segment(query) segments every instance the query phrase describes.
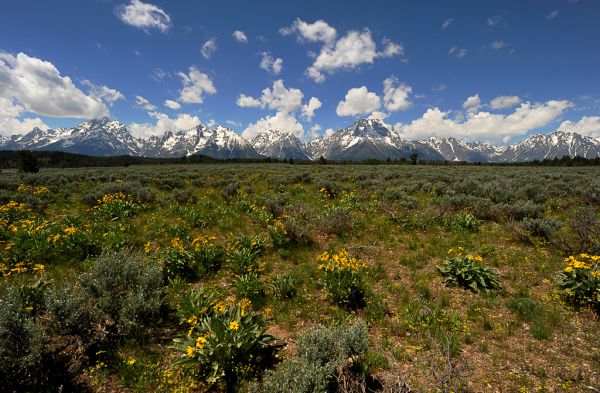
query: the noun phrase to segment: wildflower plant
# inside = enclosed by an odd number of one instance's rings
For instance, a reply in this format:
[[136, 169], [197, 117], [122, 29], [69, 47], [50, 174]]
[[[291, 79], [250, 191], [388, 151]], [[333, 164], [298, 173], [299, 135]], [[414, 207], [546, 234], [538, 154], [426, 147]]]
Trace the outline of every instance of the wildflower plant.
[[336, 253], [323, 252], [318, 258], [318, 269], [324, 271], [323, 284], [324, 289], [333, 302], [341, 306], [353, 309], [364, 307], [365, 303], [365, 294], [366, 292], [363, 280], [366, 267], [365, 262], [356, 258], [350, 256], [346, 250], [343, 249]]
[[260, 313], [252, 311], [249, 301], [236, 302], [232, 299], [228, 301], [218, 301], [213, 304], [212, 308], [202, 313], [193, 313], [186, 321], [191, 326], [186, 335], [174, 340], [175, 348], [184, 355], [177, 363], [195, 366], [200, 378], [210, 384], [224, 387], [226, 391], [236, 391], [240, 381], [246, 378], [255, 378], [262, 369], [273, 364], [275, 360], [275, 355], [281, 346], [274, 343], [276, 339], [267, 333], [267, 323]]
[[577, 306], [591, 306], [596, 312], [600, 312], [600, 256], [596, 255], [591, 255], [583, 253], [576, 256], [570, 256], [564, 260], [565, 268], [558, 274], [557, 285], [559, 286], [562, 296], [570, 303]]
[[103, 219], [116, 220], [133, 217], [140, 209], [140, 205], [132, 202], [130, 196], [122, 192], [117, 192], [112, 194], [106, 194], [96, 201], [96, 205], [91, 208], [90, 210], [95, 217]]
[[496, 278], [494, 272], [482, 265], [483, 257], [470, 254], [464, 255], [462, 247], [448, 250], [451, 257], [436, 267], [438, 271], [442, 276], [445, 283], [450, 286], [457, 285], [476, 292], [483, 290], [489, 290], [501, 288], [500, 282]]

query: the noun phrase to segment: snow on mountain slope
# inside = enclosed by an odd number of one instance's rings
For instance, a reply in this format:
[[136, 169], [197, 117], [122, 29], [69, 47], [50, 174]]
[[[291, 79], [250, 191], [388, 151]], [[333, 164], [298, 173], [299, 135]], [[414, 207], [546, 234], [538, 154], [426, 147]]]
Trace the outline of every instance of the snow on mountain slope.
[[121, 122], [106, 117], [82, 123], [75, 127], [43, 130], [36, 128], [26, 134], [0, 138], [0, 148], [10, 150], [24, 149], [35, 150], [58, 150], [91, 155], [139, 155], [153, 157], [178, 157], [196, 154], [201, 154], [220, 159], [273, 157], [278, 158], [317, 159], [322, 156], [332, 160], [394, 159], [410, 157], [414, 152], [422, 160], [436, 160], [482, 162], [522, 162], [566, 156], [592, 158], [600, 157], [600, 138], [587, 137], [576, 133], [559, 131], [545, 135], [535, 135], [517, 144], [498, 147], [478, 142], [469, 142], [450, 137], [411, 141], [403, 139], [392, 127], [377, 119], [360, 119], [350, 126], [340, 129], [329, 136], [316, 138], [306, 143], [289, 133], [275, 130], [268, 130], [258, 135], [251, 141], [247, 141], [232, 129], [219, 126], [209, 128], [201, 124], [188, 130], [166, 132], [162, 135], [143, 139], [134, 137]]
[[279, 159], [290, 158], [306, 160], [310, 160], [311, 159], [307, 145], [294, 135], [293, 134], [276, 130], [268, 130], [257, 135], [251, 142], [252, 145], [258, 153], [266, 157], [279, 158]]

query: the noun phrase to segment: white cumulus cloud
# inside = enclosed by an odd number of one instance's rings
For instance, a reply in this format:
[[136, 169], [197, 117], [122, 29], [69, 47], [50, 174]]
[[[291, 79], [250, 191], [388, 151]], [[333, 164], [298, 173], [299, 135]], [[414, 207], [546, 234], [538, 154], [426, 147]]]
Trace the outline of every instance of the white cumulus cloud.
[[344, 100], [339, 102], [335, 112], [339, 116], [354, 116], [358, 115], [369, 114], [377, 110], [381, 107], [381, 99], [375, 92], [369, 92], [366, 86], [359, 87], [350, 89], [347, 93]]
[[203, 94], [213, 94], [217, 91], [207, 74], [200, 72], [196, 67], [192, 66], [187, 74], [183, 72], [179, 72], [177, 75], [182, 79], [183, 87], [180, 93], [179, 101], [185, 103], [193, 103], [202, 104], [204, 99]]
[[318, 54], [314, 55], [314, 63], [306, 70], [306, 74], [317, 83], [325, 81], [325, 74], [332, 74], [339, 69], [354, 69], [363, 64], [373, 64], [376, 58], [390, 57], [404, 54], [403, 46], [386, 38], [383, 41], [383, 50], [378, 50], [370, 30], [366, 29], [362, 31], [351, 30], [344, 36], [338, 39], [336, 30], [324, 21], [319, 20], [311, 24], [298, 19], [290, 26], [283, 28], [279, 31], [284, 35], [296, 34], [300, 42], [319, 42], [323, 44]]
[[232, 35], [235, 40], [240, 43], [247, 43], [248, 41], [246, 34], [243, 31], [235, 30]]
[[135, 102], [137, 106], [147, 111], [154, 111], [158, 108], [150, 102], [150, 101], [143, 97], [139, 95], [135, 97]]
[[481, 100], [478, 94], [473, 95], [475, 96], [471, 96], [466, 99], [463, 104], [463, 108], [469, 113], [474, 113], [478, 112], [478, 111], [481, 106]]
[[236, 103], [239, 107], [248, 108], [248, 107], [257, 108], [261, 107], [262, 104], [260, 100], [243, 94], [240, 94], [240, 95], [236, 101]]
[[524, 135], [533, 130], [547, 126], [562, 116], [565, 111], [574, 106], [571, 102], [564, 100], [551, 100], [544, 103], [536, 103], [524, 102], [511, 113], [507, 115], [494, 114], [487, 112], [467, 113], [467, 117], [450, 118], [451, 111], [443, 111], [438, 108], [430, 108], [419, 118], [408, 124], [396, 124], [395, 129], [401, 136], [410, 139], [419, 139], [432, 136], [443, 137], [449, 136], [471, 140], [480, 140], [492, 143], [509, 143], [513, 137]]
[[237, 105], [241, 107], [256, 107], [267, 108], [288, 113], [298, 110], [301, 106], [303, 95], [301, 90], [294, 88], [286, 88], [284, 84], [283, 80], [278, 80], [273, 83], [273, 87], [263, 89], [261, 97], [258, 99], [242, 94], [241, 93], [237, 100]]
[[384, 80], [383, 100], [383, 104], [386, 109], [391, 112], [409, 109], [411, 105], [409, 97], [412, 92], [412, 88], [408, 85], [404, 83], [400, 83], [397, 77], [392, 76]]
[[337, 34], [336, 29], [332, 27], [326, 22], [322, 20], [318, 20], [313, 23], [308, 23], [299, 19], [296, 19], [291, 26], [282, 28], [279, 30], [282, 35], [298, 34], [297, 35], [299, 41], [318, 42], [322, 42], [327, 44], [331, 44], [335, 41]]
[[57, 68], [50, 62], [46, 61], [20, 53], [15, 56], [5, 52], [0, 52], [0, 97], [15, 102], [23, 107], [23, 111], [54, 117], [77, 118], [94, 118], [108, 115], [108, 110], [99, 96], [87, 95], [74, 85], [71, 79], [67, 76], [62, 76]]
[[166, 101], [165, 99], [164, 105], [168, 108], [174, 110], [180, 109], [181, 107], [181, 105], [177, 102], [176, 101], [167, 99]]
[[596, 138], [600, 138], [600, 116], [583, 116], [579, 121], [575, 122], [568, 120], [561, 123], [557, 131], [570, 132], [575, 132], [584, 135]]
[[260, 67], [266, 71], [275, 75], [277, 75], [281, 72], [283, 64], [283, 60], [280, 58], [273, 58], [269, 52], [261, 52], [261, 58]]
[[132, 134], [138, 137], [146, 138], [153, 136], [161, 135], [167, 131], [177, 131], [190, 129], [200, 124], [200, 120], [197, 116], [193, 116], [188, 114], [180, 114], [175, 118], [170, 118], [167, 114], [156, 112], [150, 112], [149, 115], [155, 119], [156, 123], [131, 123], [128, 127]]
[[512, 107], [520, 103], [521, 101], [520, 97], [516, 96], [498, 96], [490, 101], [490, 105], [492, 109], [504, 109]]
[[217, 49], [216, 38], [213, 37], [205, 42], [202, 47], [201, 52], [202, 56], [206, 59], [210, 59]]
[[271, 129], [292, 133], [301, 138], [304, 134], [304, 129], [301, 123], [299, 123], [296, 117], [298, 111], [301, 111], [301, 116], [310, 121], [312, 120], [315, 111], [322, 106], [318, 98], [312, 96], [307, 104], [303, 105], [302, 102], [304, 95], [300, 89], [285, 87], [283, 80], [278, 80], [273, 83], [271, 88], [268, 87], [263, 90], [260, 98], [256, 98], [242, 94], [237, 99], [236, 104], [241, 107], [250, 107], [274, 110], [276, 115], [263, 117], [256, 122], [249, 124], [245, 131], [243, 132], [243, 136], [251, 139], [259, 133]]
[[103, 85], [96, 85], [88, 80], [83, 80], [82, 84], [89, 87], [89, 92], [90, 96], [97, 98], [109, 106], [112, 106], [113, 103], [117, 101], [125, 98], [123, 94], [117, 90], [108, 87]]
[[16, 104], [8, 99], [0, 97], [0, 135], [9, 136], [15, 134], [24, 134], [36, 127], [45, 130], [49, 127], [39, 118], [29, 118], [19, 119], [24, 110], [23, 106]]
[[263, 117], [254, 123], [249, 124], [247, 128], [243, 131], [242, 136], [247, 139], [252, 139], [260, 133], [269, 130], [277, 130], [293, 134], [299, 138], [304, 137], [304, 129], [301, 123], [299, 123], [293, 114], [279, 111], [274, 114], [276, 115]]
[[155, 5], [143, 2], [139, 0], [131, 0], [130, 4], [117, 6], [115, 10], [120, 20], [127, 24], [141, 29], [147, 32], [152, 29], [157, 29], [164, 33], [170, 29], [172, 25], [171, 17], [162, 9]]
[[507, 47], [509, 45], [505, 42], [500, 40], [495, 40], [489, 45], [495, 50], [499, 50]]
[[322, 104], [320, 100], [319, 99], [315, 97], [311, 97], [308, 103], [302, 106], [302, 116], [309, 121], [311, 121], [314, 116], [316, 110], [320, 108], [321, 108]]

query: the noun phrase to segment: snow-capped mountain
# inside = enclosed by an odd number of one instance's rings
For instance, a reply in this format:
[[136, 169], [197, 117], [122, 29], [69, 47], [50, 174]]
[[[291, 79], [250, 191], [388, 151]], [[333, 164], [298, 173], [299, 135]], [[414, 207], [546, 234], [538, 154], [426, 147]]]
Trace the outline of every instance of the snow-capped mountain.
[[308, 144], [312, 158], [317, 159], [322, 156], [328, 159], [339, 160], [383, 159], [389, 158], [393, 159], [409, 157], [415, 150], [422, 159], [443, 160], [443, 156], [433, 149], [427, 146], [422, 146], [401, 138], [392, 127], [377, 119], [359, 119], [355, 124], [341, 129], [329, 136], [315, 139]]
[[276, 130], [269, 130], [261, 133], [251, 140], [251, 144], [258, 153], [265, 157], [280, 158], [280, 159], [287, 158], [310, 160], [311, 158], [307, 145], [294, 135], [290, 133]]
[[425, 140], [418, 141], [417, 143], [428, 147], [436, 151], [447, 161], [487, 162], [495, 160], [497, 156], [503, 153], [506, 148], [500, 147], [495, 147], [491, 145], [478, 142], [467, 142], [451, 137], [438, 138], [432, 137]]
[[576, 133], [570, 132], [557, 131], [547, 135], [535, 135], [519, 143], [507, 147], [503, 153], [497, 157], [497, 162], [518, 162], [549, 159], [566, 156], [574, 157], [578, 156], [586, 158], [593, 158], [600, 157], [600, 141], [596, 138], [587, 137]]
[[143, 141], [132, 136], [124, 125], [117, 121], [105, 117], [83, 123], [73, 128], [63, 128], [43, 130], [35, 128], [30, 132], [21, 136], [14, 136], [1, 148], [10, 149], [49, 150], [58, 150], [89, 155], [140, 155]]
[[118, 121], [107, 118], [101, 118], [82, 123], [76, 127], [43, 130], [36, 128], [26, 134], [0, 138], [0, 149], [9, 150], [25, 149], [32, 150], [59, 150], [90, 155], [132, 155], [154, 157], [178, 157], [196, 154], [201, 154], [220, 159], [233, 158], [254, 158], [267, 157], [305, 159], [318, 159], [322, 156], [331, 160], [395, 159], [408, 158], [415, 152], [422, 160], [436, 160], [482, 162], [522, 162], [566, 156], [592, 158], [600, 157], [600, 138], [592, 138], [575, 133], [558, 131], [547, 135], [536, 135], [514, 145], [498, 147], [478, 142], [468, 142], [449, 137], [412, 141], [404, 139], [390, 126], [377, 119], [360, 119], [350, 126], [339, 130], [328, 136], [317, 138], [305, 143], [290, 133], [272, 130], [261, 133], [250, 142], [231, 129], [219, 126], [209, 128], [201, 124], [186, 131], [167, 131], [163, 135], [142, 139], [132, 136], [127, 127]]
[[235, 158], [257, 158], [262, 157], [254, 149], [250, 143], [231, 129], [219, 126], [212, 128], [208, 128], [202, 124], [185, 131], [174, 132], [168, 131], [160, 137], [151, 137], [146, 141], [141, 155], [152, 157], [177, 157], [186, 156], [194, 154], [201, 154], [220, 159]]

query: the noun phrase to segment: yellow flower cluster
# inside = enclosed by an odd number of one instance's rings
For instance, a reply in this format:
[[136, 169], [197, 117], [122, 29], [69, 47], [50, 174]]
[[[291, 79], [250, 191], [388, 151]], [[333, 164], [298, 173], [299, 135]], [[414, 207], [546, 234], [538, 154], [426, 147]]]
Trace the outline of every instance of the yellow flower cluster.
[[5, 213], [13, 211], [16, 212], [30, 212], [31, 210], [27, 207], [25, 203], [19, 203], [14, 201], [10, 201], [4, 205], [0, 205], [0, 213]]
[[469, 260], [474, 260], [480, 262], [484, 261], [483, 260], [483, 257], [479, 256], [480, 255], [474, 256], [471, 254], [469, 254], [465, 257]]
[[42, 264], [29, 264], [25, 262], [19, 262], [14, 264], [12, 268], [8, 266], [8, 265], [4, 263], [0, 263], [0, 274], [4, 277], [10, 276], [12, 274], [16, 274], [25, 273], [29, 271], [40, 272], [45, 271], [45, 266]]
[[185, 249], [181, 240], [179, 237], [177, 237], [171, 240], [171, 246], [177, 250], [184, 253]]
[[[578, 270], [587, 270], [600, 265], [600, 256], [582, 253], [577, 256], [570, 256], [564, 259], [565, 266], [564, 271], [568, 273]], [[591, 273], [594, 278], [597, 278], [600, 274], [600, 273], [596, 271]]]
[[251, 204], [250, 208], [252, 212], [260, 211], [264, 211], [266, 210], [266, 206], [258, 206], [255, 204]]
[[40, 223], [34, 220], [28, 219], [23, 219], [8, 226], [8, 231], [13, 232], [24, 231], [30, 234], [34, 234], [45, 228], [50, 222], [44, 220]]
[[203, 248], [206, 247], [210, 247], [215, 246], [213, 242], [217, 239], [215, 236], [202, 235], [195, 237], [192, 241], [192, 245], [195, 251], [199, 251]]
[[284, 216], [283, 216], [280, 218], [276, 219], [270, 227], [278, 232], [283, 233], [281, 234], [286, 235], [288, 234], [287, 230], [283, 221]]
[[128, 197], [125, 193], [121, 192], [116, 192], [118, 193], [110, 194], [106, 194], [101, 197], [103, 198], [98, 199], [97, 202], [98, 205], [107, 204], [111, 202], [116, 201], [124, 200]]
[[319, 191], [322, 196], [326, 198], [332, 198], [332, 195], [326, 188], [322, 187]]
[[340, 252], [331, 254], [327, 251], [321, 254], [318, 258], [319, 266], [318, 264], [318, 269], [332, 272], [336, 271], [349, 270], [353, 272], [358, 272], [367, 267], [364, 261], [351, 257], [344, 248]]
[[462, 256], [464, 251], [464, 248], [462, 247], [459, 247], [455, 248], [451, 248], [448, 250], [448, 254], [455, 254], [458, 256]]
[[149, 240], [145, 243], [144, 248], [144, 252], [147, 254], [149, 254], [154, 250], [155, 253], [159, 251], [160, 247], [161, 246], [157, 244], [157, 245], [153, 247], [153, 242], [150, 240]]
[[33, 195], [37, 196], [47, 194], [50, 192], [48, 188], [44, 186], [29, 186], [22, 184], [17, 187], [18, 192], [23, 193], [30, 193]]

